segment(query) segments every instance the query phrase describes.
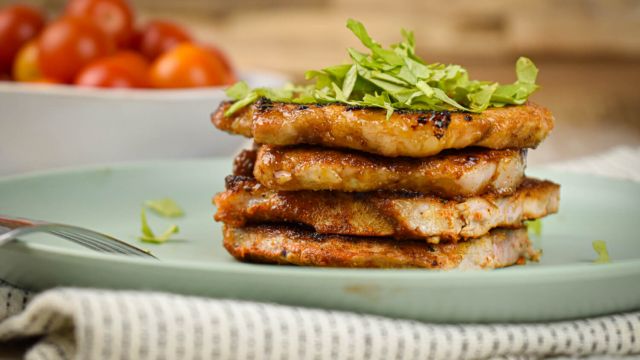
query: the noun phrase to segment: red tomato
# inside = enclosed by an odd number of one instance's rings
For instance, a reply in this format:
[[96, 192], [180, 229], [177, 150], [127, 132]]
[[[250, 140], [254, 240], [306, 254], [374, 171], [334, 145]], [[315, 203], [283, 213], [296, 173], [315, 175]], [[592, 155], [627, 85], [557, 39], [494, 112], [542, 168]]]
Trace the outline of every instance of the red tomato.
[[185, 29], [174, 23], [166, 21], [160, 21], [156, 20], [148, 23], [142, 30], [139, 42], [138, 50], [150, 60], [154, 60], [159, 56], [175, 47], [179, 44], [192, 41], [192, 37]]
[[121, 88], [146, 88], [150, 86], [148, 73], [149, 65], [146, 59], [139, 54], [128, 51], [115, 54], [116, 55], [96, 60], [85, 67], [78, 75], [75, 80], [76, 85], [92, 87]]
[[65, 10], [66, 15], [85, 18], [91, 21], [111, 37], [118, 46], [123, 47], [129, 43], [133, 33], [134, 16], [133, 11], [126, 0], [69, 0]]
[[44, 77], [56, 79], [62, 82], [71, 82], [74, 77], [85, 65], [94, 60], [112, 53], [114, 46], [110, 38], [91, 22], [80, 18], [65, 17], [47, 26], [38, 39], [38, 61]]
[[234, 69], [225, 53], [218, 48], [212, 45], [208, 44], [202, 46], [210, 51], [214, 56], [218, 58], [223, 65], [226, 71], [225, 84], [227, 85], [231, 85], [237, 82], [237, 77]]
[[121, 51], [110, 57], [110, 61], [120, 66], [129, 68], [134, 72], [141, 74], [143, 74], [148, 77], [148, 73], [150, 64], [146, 58], [140, 54], [136, 52], [132, 51]]
[[39, 84], [60, 84], [59, 80], [48, 78], [42, 77], [44, 78], [39, 78], [29, 82]]
[[15, 58], [12, 71], [14, 81], [27, 82], [34, 81], [43, 77], [38, 62], [38, 52], [36, 40], [31, 40], [24, 45], [18, 52]]
[[208, 49], [192, 44], [181, 44], [172, 50], [162, 55], [152, 64], [151, 71], [151, 79], [153, 87], [162, 88], [181, 88], [214, 86], [225, 85], [227, 80], [227, 72], [224, 65], [218, 57], [212, 55]]
[[140, 46], [142, 39], [142, 29], [136, 28], [134, 28], [131, 36], [128, 43], [127, 43], [125, 48], [140, 52]]
[[28, 41], [34, 38], [40, 31], [44, 25], [45, 20], [43, 14], [39, 10], [29, 6], [21, 5], [13, 5], [3, 8], [0, 12], [0, 73], [9, 73], [15, 56], [21, 47]]

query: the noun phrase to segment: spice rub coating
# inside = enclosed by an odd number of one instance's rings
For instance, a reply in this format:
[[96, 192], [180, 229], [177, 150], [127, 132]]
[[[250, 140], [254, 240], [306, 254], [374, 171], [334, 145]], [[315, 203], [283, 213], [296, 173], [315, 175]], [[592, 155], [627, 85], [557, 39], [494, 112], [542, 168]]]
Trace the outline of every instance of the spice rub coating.
[[516, 149], [494, 150], [477, 148], [449, 151], [428, 158], [389, 158], [351, 150], [339, 150], [307, 145], [285, 147], [268, 145], [259, 147], [253, 172], [256, 179], [266, 187], [278, 190], [332, 190], [350, 192], [364, 192], [378, 190], [405, 190], [437, 195], [448, 198], [462, 196], [466, 197], [490, 192], [502, 194], [512, 193], [523, 180], [526, 163], [526, 150]]
[[277, 145], [313, 144], [337, 148], [348, 148], [391, 157], [403, 156], [412, 157], [423, 157], [435, 155], [446, 149], [457, 149], [474, 146], [496, 149], [517, 148], [534, 148], [549, 134], [555, 122], [549, 110], [535, 103], [497, 108], [490, 108], [478, 114], [460, 112], [408, 111], [395, 111], [388, 120], [384, 109], [351, 107], [343, 104], [302, 105], [287, 103], [274, 103], [263, 99], [228, 117], [223, 115], [232, 103], [224, 102], [212, 115], [212, 123], [221, 130], [254, 138], [257, 143]]
[[497, 227], [521, 228], [523, 221], [539, 218], [558, 211], [559, 201], [559, 186], [549, 181], [526, 179], [514, 194], [507, 196], [491, 194], [456, 200], [447, 200], [417, 193], [395, 192], [346, 193], [331, 191], [278, 191], [269, 189], [251, 178], [230, 175], [227, 179], [227, 190], [216, 195], [214, 201], [217, 207], [215, 219], [236, 227], [260, 223], [280, 223], [303, 224], [312, 228], [319, 234], [337, 234], [357, 236], [386, 237], [404, 240], [415, 239], [430, 243], [457, 242], [480, 236]]
[[241, 227], [224, 225], [224, 245], [228, 252], [238, 260], [248, 262], [327, 267], [370, 268], [422, 268], [438, 270], [461, 269], [490, 269], [525, 263], [526, 259], [536, 259], [538, 254], [531, 247], [526, 228], [510, 229], [497, 229], [488, 234], [468, 242], [456, 244], [443, 244], [435, 245], [414, 241], [398, 242], [392, 239], [380, 238], [367, 238], [337, 235], [321, 235], [299, 227], [276, 225], [265, 225]]

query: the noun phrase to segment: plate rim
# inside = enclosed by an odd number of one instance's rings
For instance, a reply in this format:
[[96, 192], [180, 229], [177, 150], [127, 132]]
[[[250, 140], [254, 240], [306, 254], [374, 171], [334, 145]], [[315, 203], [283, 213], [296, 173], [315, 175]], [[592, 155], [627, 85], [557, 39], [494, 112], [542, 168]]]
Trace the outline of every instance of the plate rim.
[[[37, 95], [71, 98], [80, 100], [91, 99], [138, 101], [184, 101], [206, 99], [223, 96], [228, 85], [197, 88], [177, 89], [116, 89], [84, 87], [65, 84], [48, 84], [24, 83], [9, 81], [0, 81], [0, 94]], [[246, 71], [239, 71], [240, 79], [252, 83], [265, 80], [275, 83], [286, 83], [289, 79], [286, 74], [270, 70], [253, 69]]]

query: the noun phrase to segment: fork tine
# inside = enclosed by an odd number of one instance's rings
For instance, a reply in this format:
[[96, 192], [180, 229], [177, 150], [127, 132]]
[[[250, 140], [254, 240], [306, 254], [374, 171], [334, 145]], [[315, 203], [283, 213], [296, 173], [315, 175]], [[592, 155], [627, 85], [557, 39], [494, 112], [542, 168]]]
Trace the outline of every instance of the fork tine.
[[51, 230], [50, 233], [54, 235], [62, 237], [72, 241], [78, 244], [99, 252], [113, 253], [117, 253], [124, 254], [123, 252], [111, 247], [104, 243], [93, 241], [85, 237], [81, 237], [76, 234], [67, 232], [62, 230]]
[[134, 254], [134, 253], [115, 244], [101, 240], [101, 239], [84, 234], [79, 232], [75, 232], [67, 231], [63, 229], [56, 230], [57, 234], [71, 238], [79, 242], [83, 242], [92, 244], [97, 247], [101, 248], [105, 252], [123, 254]]
[[93, 239], [102, 243], [107, 243], [124, 251], [129, 254], [148, 257], [154, 257], [147, 251], [138, 248], [128, 243], [104, 234], [96, 232], [83, 228], [78, 228], [77, 231]]
[[81, 228], [76, 228], [74, 227], [68, 231], [63, 228], [55, 231], [61, 231], [67, 234], [73, 234], [76, 238], [86, 241], [108, 247], [113, 252], [124, 254], [140, 256], [152, 256], [150, 254], [114, 238]]
[[88, 229], [76, 226], [21, 218], [12, 217], [0, 215], [0, 223], [1, 229], [7, 228], [7, 231], [0, 231], [0, 246], [17, 237], [31, 233], [40, 232], [45, 232], [62, 237], [66, 239], [96, 251], [128, 255], [133, 255], [157, 259], [150, 252], [108, 235], [104, 234]]

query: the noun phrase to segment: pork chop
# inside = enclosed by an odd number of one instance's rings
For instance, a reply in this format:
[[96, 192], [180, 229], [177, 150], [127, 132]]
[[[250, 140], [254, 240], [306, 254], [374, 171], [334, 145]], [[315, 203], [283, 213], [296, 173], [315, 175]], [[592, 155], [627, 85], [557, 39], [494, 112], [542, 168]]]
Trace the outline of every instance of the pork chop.
[[490, 269], [525, 263], [526, 258], [536, 260], [538, 255], [532, 248], [525, 228], [511, 229], [497, 229], [486, 235], [471, 241], [455, 244], [444, 244], [434, 245], [416, 241], [399, 242], [386, 238], [366, 238], [335, 235], [321, 235], [296, 227], [277, 225], [263, 225], [238, 228], [230, 225], [224, 225], [224, 246], [231, 255], [241, 261], [276, 264], [329, 267], [372, 268], [421, 268], [445, 270], [452, 269]]
[[[526, 150], [492, 150], [479, 148], [449, 151], [428, 158], [390, 158], [349, 150], [337, 150], [314, 146], [297, 146], [287, 147], [264, 145], [258, 149], [253, 174], [257, 180], [268, 188], [280, 190], [333, 190], [351, 192], [362, 192], [378, 190], [406, 190], [438, 195], [447, 198], [478, 195], [488, 192], [503, 194], [513, 193], [524, 178], [524, 172], [526, 164]], [[246, 158], [246, 153], [238, 158]]]
[[312, 105], [302, 105], [287, 103], [274, 103], [263, 99], [226, 118], [224, 113], [232, 103], [224, 102], [212, 116], [212, 123], [221, 130], [254, 138], [257, 143], [277, 145], [312, 144], [341, 148], [349, 148], [391, 157], [403, 156], [414, 157], [424, 157], [434, 155], [444, 150], [477, 146], [495, 149], [516, 148], [535, 148], [553, 128], [553, 117], [548, 109], [532, 103], [522, 105], [488, 109], [478, 114], [442, 111], [397, 111], [387, 120], [385, 110], [374, 108], [359, 108], [337, 103]]
[[559, 186], [551, 182], [527, 178], [513, 195], [505, 196], [490, 194], [458, 200], [446, 200], [438, 197], [406, 192], [389, 192], [349, 193], [329, 191], [272, 191], [251, 178], [230, 175], [227, 179], [227, 190], [216, 195], [214, 201], [217, 207], [216, 220], [238, 227], [254, 223], [295, 223], [308, 225], [318, 233], [360, 236], [391, 237], [399, 239], [419, 239], [431, 243], [438, 243], [442, 240], [454, 242], [480, 236], [497, 227], [521, 227], [524, 220], [536, 219], [557, 211], [559, 204]]

